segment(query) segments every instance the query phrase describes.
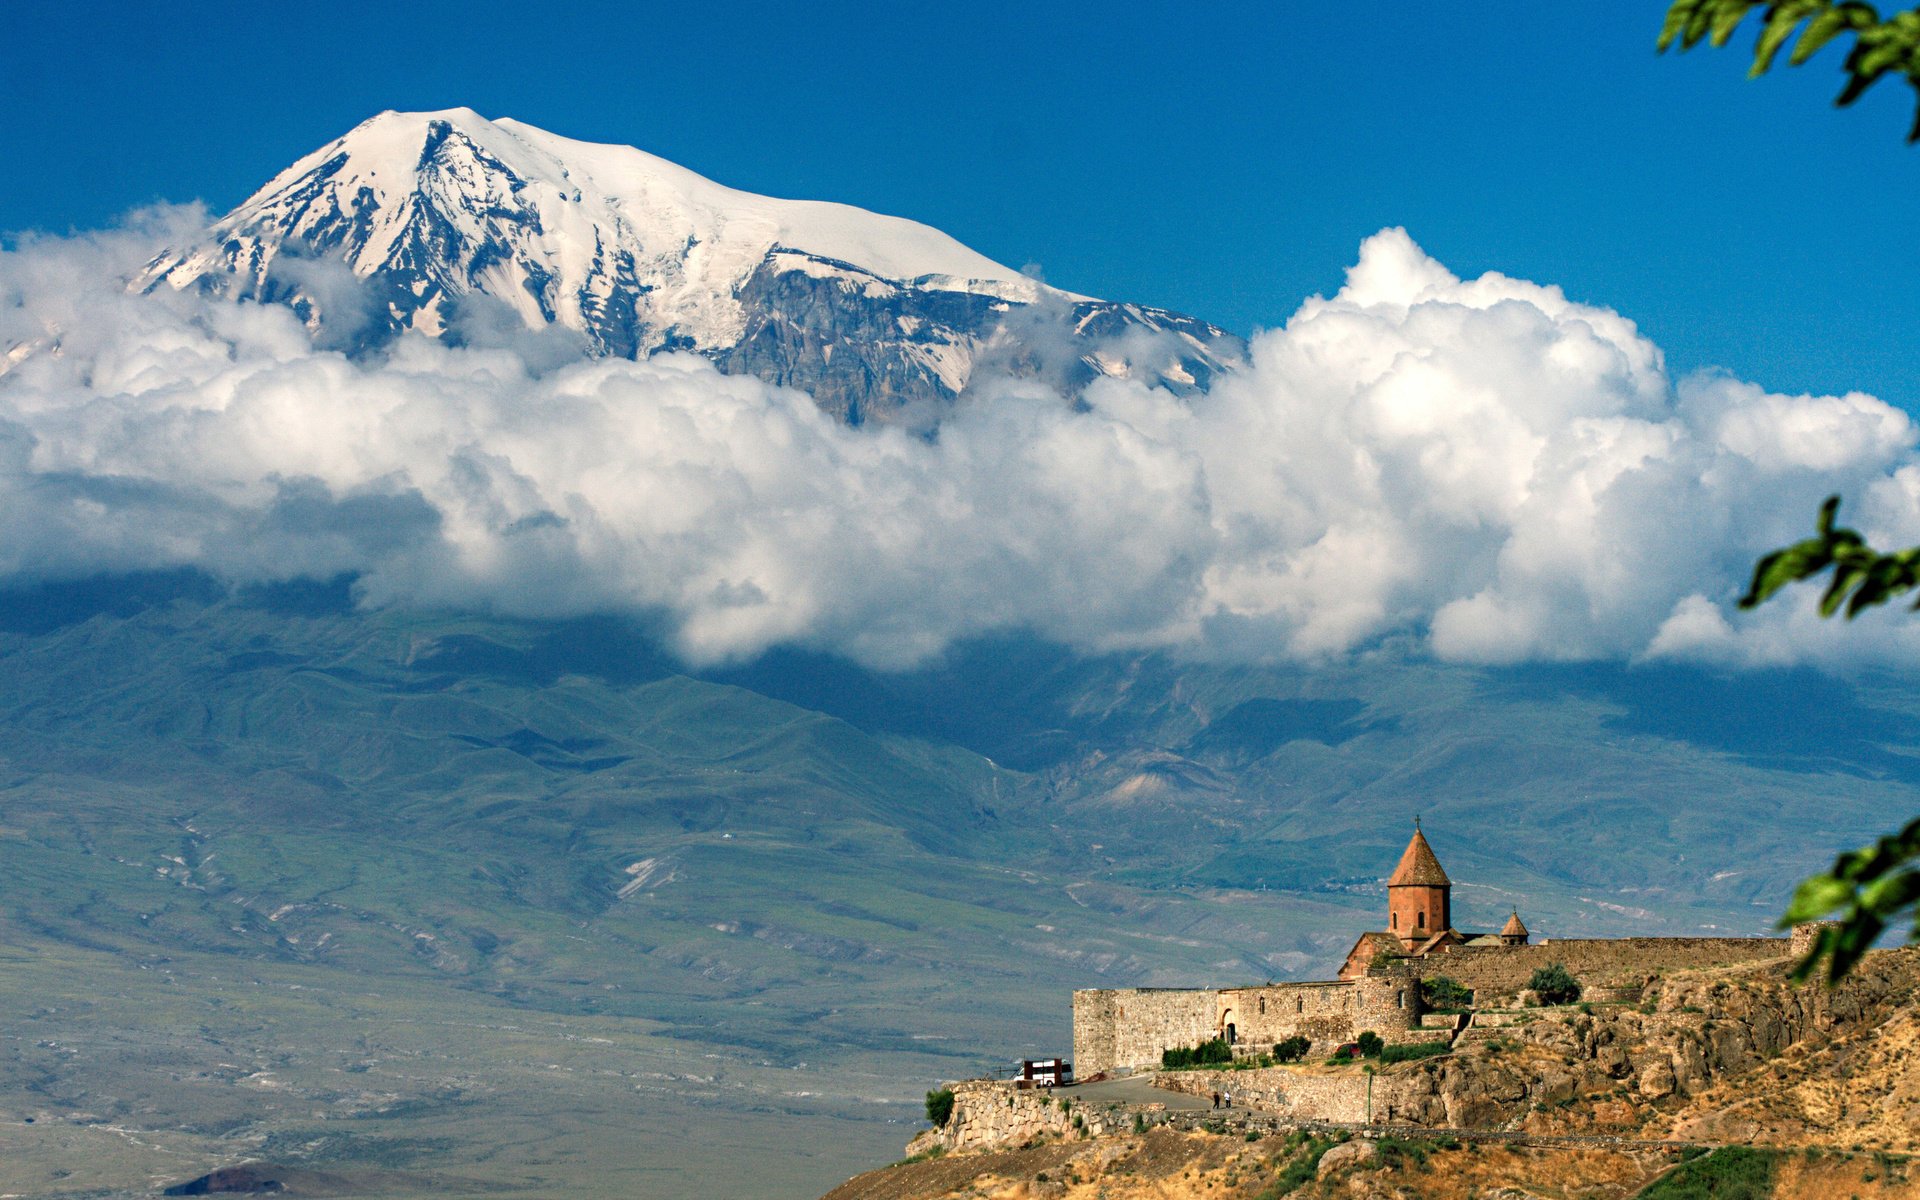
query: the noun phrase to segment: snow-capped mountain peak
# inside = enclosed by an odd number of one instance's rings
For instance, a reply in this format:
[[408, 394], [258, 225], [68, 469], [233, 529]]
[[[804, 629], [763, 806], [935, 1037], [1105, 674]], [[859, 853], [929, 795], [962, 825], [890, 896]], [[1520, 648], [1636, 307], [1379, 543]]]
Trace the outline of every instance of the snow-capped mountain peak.
[[[383, 329], [442, 335], [468, 297], [485, 296], [508, 306], [531, 328], [553, 323], [579, 331], [597, 352], [627, 357], [686, 348], [712, 356], [722, 365], [809, 387], [827, 407], [876, 414], [914, 396], [958, 393], [1007, 312], [1040, 304], [1073, 311], [1072, 322], [1165, 328], [1205, 372], [1234, 350], [1222, 332], [1173, 314], [1105, 304], [1043, 286], [925, 225], [836, 203], [772, 198], [732, 189], [636, 148], [574, 141], [510, 119], [490, 120], [464, 108], [424, 113], [384, 112], [294, 163], [211, 228], [199, 244], [163, 254], [147, 268], [140, 285], [195, 286], [300, 306], [316, 324], [330, 318], [306, 264], [315, 258], [344, 263], [385, 307]], [[867, 343], [833, 369], [828, 346], [858, 338]]]

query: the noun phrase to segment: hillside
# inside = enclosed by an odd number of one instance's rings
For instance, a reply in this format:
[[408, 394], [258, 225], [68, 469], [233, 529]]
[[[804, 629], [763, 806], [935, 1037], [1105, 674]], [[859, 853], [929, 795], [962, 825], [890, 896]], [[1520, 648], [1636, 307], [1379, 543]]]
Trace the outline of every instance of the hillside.
[[[1464, 1034], [1450, 1055], [1382, 1068], [1367, 1091], [1377, 1124], [1366, 1128], [1303, 1121], [1285, 1096], [1312, 1096], [1304, 1077], [1355, 1074], [1358, 1068], [1309, 1067], [1180, 1073], [1166, 1078], [1201, 1098], [1139, 1086], [1085, 1085], [1046, 1096], [962, 1089], [950, 1127], [917, 1140], [918, 1158], [848, 1181], [827, 1200], [924, 1200], [952, 1196], [1177, 1197], [1238, 1196], [1261, 1200], [1282, 1196], [1601, 1198], [1904, 1196], [1920, 1194], [1911, 1154], [1920, 1143], [1920, 1108], [1914, 1102], [1920, 949], [1877, 953], [1838, 991], [1792, 986], [1779, 964], [1667, 974], [1636, 1004], [1596, 1004], [1533, 1012], [1481, 1039]], [[1207, 1090], [1233, 1090], [1235, 1109], [1208, 1107]]]
[[[1904, 761], [1877, 748], [1909, 727], [1898, 692], [1832, 685], [1826, 700], [1852, 742], [1817, 727], [1755, 747], [1736, 732], [1804, 681], [1751, 679], [1735, 693], [1707, 676], [1476, 671], [1409, 664], [1250, 671], [1137, 655], [1091, 660], [1031, 642], [983, 643], [919, 671], [884, 675], [800, 651], [694, 673], [662, 653], [643, 626], [611, 619], [556, 623], [355, 610], [344, 583], [232, 591], [182, 572], [1, 594], [0, 926], [6, 1191], [88, 1191], [176, 1181], [261, 1154], [306, 1170], [412, 1172], [411, 1181], [477, 1170], [528, 1193], [644, 1177], [649, 1195], [696, 1195], [715, 1186], [812, 1195], [905, 1142], [926, 1086], [1066, 1049], [1071, 988], [1322, 978], [1381, 909], [1383, 876], [1418, 810], [1457, 880], [1459, 922], [1485, 926], [1517, 903], [1541, 934], [1763, 932], [1796, 875], [1915, 801]], [[1642, 732], [1640, 712], [1713, 702], [1725, 726], [1681, 727], [1694, 741]], [[739, 1153], [768, 1138], [808, 1148], [792, 1156]], [[532, 1120], [545, 1138], [509, 1136]]]

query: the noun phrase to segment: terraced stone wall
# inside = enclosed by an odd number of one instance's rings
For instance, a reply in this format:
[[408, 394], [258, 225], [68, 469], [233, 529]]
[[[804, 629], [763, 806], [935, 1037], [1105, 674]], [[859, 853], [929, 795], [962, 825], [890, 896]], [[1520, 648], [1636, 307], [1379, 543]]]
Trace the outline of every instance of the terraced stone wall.
[[1203, 1098], [1228, 1093], [1236, 1106], [1252, 1106], [1299, 1120], [1361, 1122], [1368, 1117], [1368, 1078], [1359, 1074], [1326, 1075], [1283, 1067], [1241, 1071], [1181, 1071], [1164, 1073], [1156, 1078], [1156, 1087]]

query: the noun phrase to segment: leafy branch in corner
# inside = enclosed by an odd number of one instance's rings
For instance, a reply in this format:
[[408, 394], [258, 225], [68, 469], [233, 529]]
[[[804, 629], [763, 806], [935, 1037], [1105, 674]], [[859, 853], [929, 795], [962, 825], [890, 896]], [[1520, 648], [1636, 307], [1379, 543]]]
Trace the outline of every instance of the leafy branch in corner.
[[[1764, 8], [1750, 78], [1768, 72], [1789, 40], [1795, 41], [1787, 60], [1792, 67], [1802, 65], [1836, 38], [1849, 34], [1855, 39], [1842, 67], [1848, 78], [1835, 103], [1841, 107], [1851, 105], [1872, 86], [1888, 75], [1904, 75], [1920, 99], [1920, 8], [1882, 18], [1874, 6], [1861, 0], [1674, 0], [1668, 11], [1657, 47], [1663, 52], [1677, 41], [1682, 50], [1691, 49], [1704, 40], [1723, 48], [1751, 11]], [[1908, 143], [1920, 142], [1920, 106], [1917, 102], [1915, 119], [1907, 138]]]
[[[1836, 983], [1847, 974], [1886, 927], [1889, 919], [1920, 901], [1920, 871], [1910, 865], [1920, 858], [1920, 822], [1918, 818], [1896, 834], [1881, 838], [1875, 845], [1839, 856], [1830, 872], [1802, 881], [1781, 923], [1783, 927], [1819, 918], [1840, 909], [1846, 911], [1840, 922], [1823, 927], [1814, 945], [1794, 967], [1794, 977], [1802, 981], [1814, 973], [1823, 957], [1828, 962], [1827, 981]], [[1916, 914], [1910, 938], [1920, 941], [1920, 917]]]
[[[1842, 66], [1848, 79], [1835, 101], [1841, 108], [1852, 104], [1887, 75], [1904, 75], [1920, 102], [1920, 8], [1883, 18], [1874, 6], [1861, 0], [1672, 0], [1656, 47], [1662, 52], [1677, 44], [1685, 52], [1705, 41], [1722, 48], [1755, 10], [1761, 10], [1750, 79], [1767, 73], [1791, 41], [1788, 65], [1801, 66], [1837, 39], [1850, 34], [1853, 41]], [[1822, 928], [1811, 949], [1794, 967], [1795, 978], [1806, 979], [1825, 961], [1830, 984], [1845, 976], [1896, 915], [1920, 905], [1920, 819], [1869, 847], [1839, 856], [1830, 872], [1802, 882], [1781, 922], [1784, 927], [1838, 913], [1839, 921]], [[1787, 585], [1833, 572], [1818, 609], [1824, 618], [1843, 612], [1848, 619], [1920, 586], [1920, 546], [1887, 554], [1874, 550], [1857, 531], [1835, 525], [1840, 498], [1833, 495], [1820, 508], [1815, 537], [1772, 552], [1758, 562], [1740, 608], [1754, 609]], [[1918, 102], [1907, 142], [1920, 142], [1920, 106]], [[1916, 915], [1911, 940], [1920, 941], [1920, 915]]]
[[[1920, 902], [1920, 870], [1911, 865], [1920, 860], [1920, 819], [1880, 841], [1873, 846], [1840, 855], [1831, 871], [1802, 881], [1781, 923], [1782, 928], [1841, 912], [1840, 921], [1822, 929], [1812, 948], [1794, 967], [1794, 978], [1805, 980], [1826, 960], [1828, 982], [1839, 982], [1886, 928], [1890, 918]], [[1739, 601], [1740, 608], [1753, 609], [1787, 585], [1834, 571], [1818, 607], [1823, 617], [1843, 611], [1847, 619], [1920, 586], [1920, 546], [1888, 554], [1873, 550], [1856, 530], [1835, 525], [1840, 498], [1832, 495], [1820, 507], [1815, 537], [1769, 553], [1757, 563], [1748, 592]], [[1920, 917], [1917, 913], [1911, 937], [1920, 941]]]
[[1816, 523], [1816, 536], [1765, 555], [1757, 564], [1747, 593], [1738, 602], [1741, 609], [1754, 609], [1788, 584], [1812, 578], [1831, 568], [1834, 574], [1818, 608], [1822, 616], [1831, 616], [1843, 609], [1848, 620], [1920, 585], [1920, 546], [1886, 554], [1872, 549], [1857, 531], [1834, 524], [1841, 498], [1835, 495], [1823, 502]]

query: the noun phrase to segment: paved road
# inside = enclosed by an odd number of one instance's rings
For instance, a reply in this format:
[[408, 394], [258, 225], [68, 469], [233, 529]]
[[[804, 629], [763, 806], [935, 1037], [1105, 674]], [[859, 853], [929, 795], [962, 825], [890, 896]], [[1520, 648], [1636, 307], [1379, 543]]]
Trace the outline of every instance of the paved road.
[[1207, 1099], [1153, 1087], [1153, 1073], [1144, 1073], [1056, 1090], [1060, 1093], [1088, 1103], [1120, 1103], [1133, 1105], [1160, 1104], [1170, 1111], [1207, 1110], [1212, 1106]]

